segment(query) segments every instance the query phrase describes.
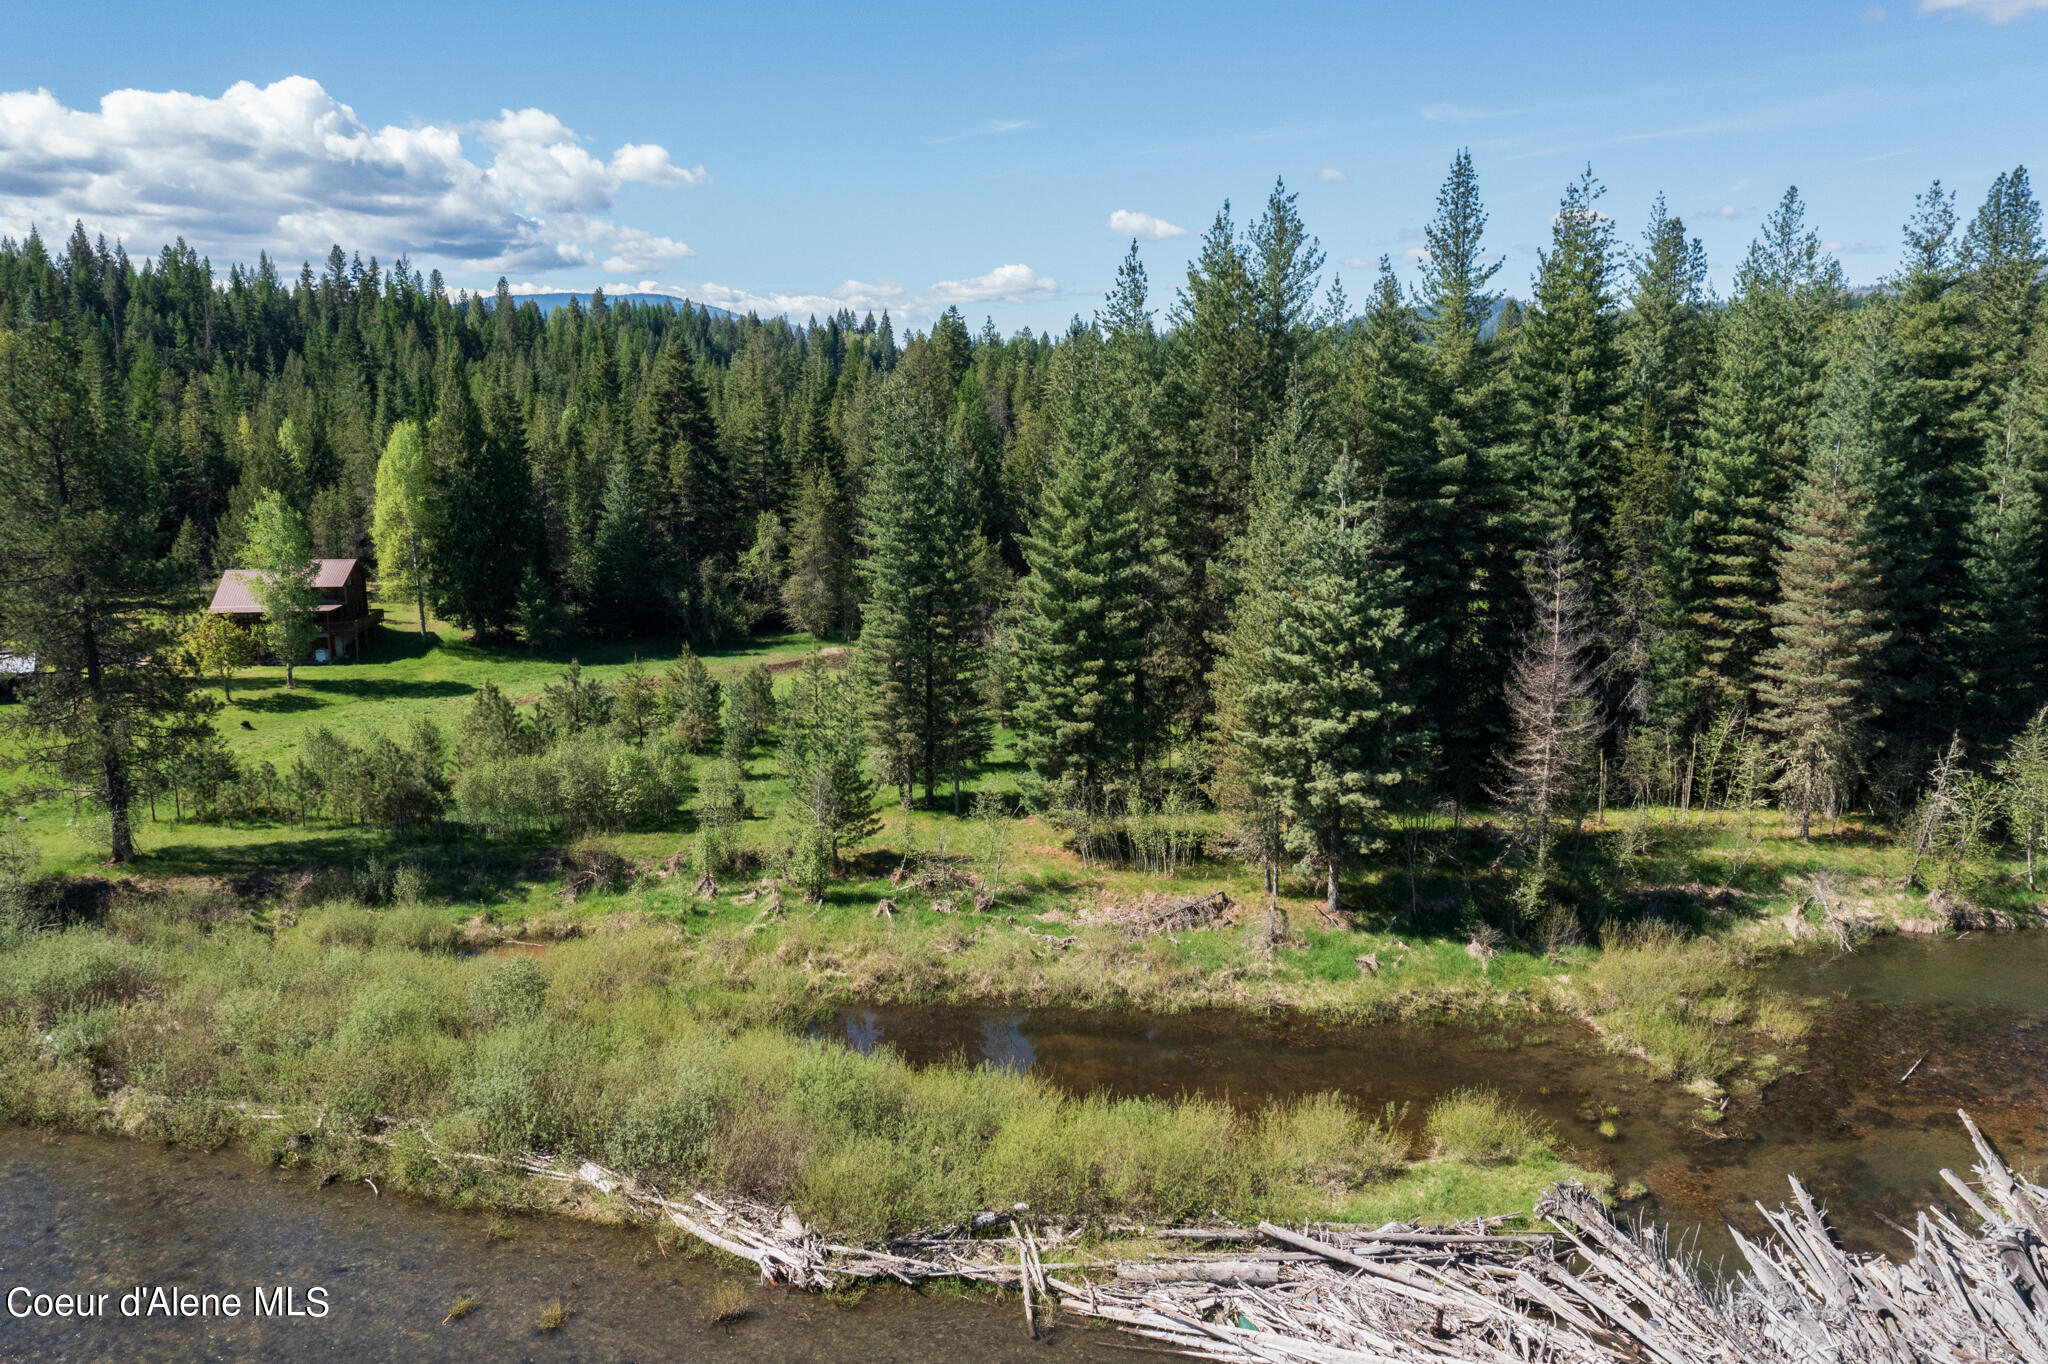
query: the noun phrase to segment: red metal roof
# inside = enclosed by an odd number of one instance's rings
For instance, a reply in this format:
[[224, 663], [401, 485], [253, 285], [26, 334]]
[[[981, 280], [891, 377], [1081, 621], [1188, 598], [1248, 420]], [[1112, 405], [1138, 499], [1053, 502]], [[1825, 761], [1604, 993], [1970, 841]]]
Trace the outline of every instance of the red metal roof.
[[[261, 614], [262, 608], [251, 593], [248, 580], [255, 575], [256, 570], [230, 569], [224, 573], [209, 608], [211, 612], [229, 614]], [[323, 590], [344, 588], [359, 561], [352, 559], [315, 559], [314, 586]]]

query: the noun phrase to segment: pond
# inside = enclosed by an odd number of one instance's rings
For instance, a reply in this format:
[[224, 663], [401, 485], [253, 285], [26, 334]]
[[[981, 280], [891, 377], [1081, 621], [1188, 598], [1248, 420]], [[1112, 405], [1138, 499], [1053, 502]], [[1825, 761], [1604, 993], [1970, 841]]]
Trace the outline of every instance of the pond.
[[1574, 1022], [1553, 1017], [1474, 1025], [1335, 1027], [1230, 1014], [1126, 1015], [1057, 1010], [852, 1008], [818, 1031], [862, 1050], [886, 1044], [919, 1064], [950, 1056], [1036, 1072], [1072, 1091], [1128, 1096], [1204, 1094], [1246, 1107], [1334, 1089], [1370, 1113], [1391, 1110], [1417, 1140], [1429, 1104], [1458, 1088], [1486, 1088], [1547, 1118], [1581, 1161], [1648, 1190], [1626, 1206], [1691, 1235], [1710, 1260], [1734, 1252], [1725, 1225], [1760, 1231], [1757, 1201], [1775, 1207], [1788, 1197], [1787, 1175], [1798, 1175], [1825, 1205], [1852, 1249], [1902, 1251], [1905, 1243], [1886, 1221], [1910, 1224], [1918, 1207], [1943, 1196], [1940, 1167], [1967, 1173], [1972, 1154], [1955, 1110], [1967, 1109], [2020, 1169], [2039, 1166], [2048, 1143], [2048, 932], [1942, 941], [1887, 938], [1853, 953], [1797, 956], [1767, 970], [1764, 985], [1810, 1003], [1816, 1015], [1800, 1068], [1710, 1120], [1699, 1099], [1607, 1048]]

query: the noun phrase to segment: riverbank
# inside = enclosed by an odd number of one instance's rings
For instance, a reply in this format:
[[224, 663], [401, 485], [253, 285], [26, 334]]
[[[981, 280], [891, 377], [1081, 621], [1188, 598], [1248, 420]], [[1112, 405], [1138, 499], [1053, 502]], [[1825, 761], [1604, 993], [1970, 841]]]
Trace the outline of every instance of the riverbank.
[[20, 935], [0, 956], [0, 1118], [82, 1130], [109, 1128], [201, 1148], [241, 1143], [277, 1164], [323, 1170], [462, 1205], [529, 1209], [552, 1201], [514, 1171], [435, 1159], [434, 1151], [513, 1156], [534, 1149], [587, 1156], [669, 1187], [729, 1192], [790, 1205], [840, 1237], [875, 1240], [949, 1222], [972, 1209], [1023, 1204], [1058, 1214], [1163, 1222], [1201, 1216], [1455, 1220], [1481, 1212], [1523, 1212], [1553, 1179], [1581, 1174], [1544, 1125], [1484, 1096], [1448, 1095], [1431, 1112], [1419, 1145], [1380, 1116], [1317, 1094], [1248, 1114], [1210, 1096], [1120, 1099], [1068, 1092], [1039, 1077], [954, 1063], [918, 1067], [887, 1051], [867, 1055], [704, 1007], [669, 929], [619, 924], [536, 955], [466, 956], [356, 939], [321, 926], [194, 921], [175, 899], [128, 901], [102, 925]]

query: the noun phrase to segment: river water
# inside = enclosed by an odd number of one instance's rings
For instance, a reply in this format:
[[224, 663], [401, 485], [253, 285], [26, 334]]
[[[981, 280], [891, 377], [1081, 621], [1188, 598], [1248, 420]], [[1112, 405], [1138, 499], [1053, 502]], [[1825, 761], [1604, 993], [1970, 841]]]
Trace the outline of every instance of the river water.
[[[714, 1264], [709, 1257], [658, 1254], [651, 1231], [591, 1226], [557, 1218], [495, 1219], [338, 1183], [322, 1190], [311, 1177], [256, 1166], [245, 1156], [171, 1151], [146, 1143], [0, 1127], [0, 1291], [110, 1295], [106, 1321], [22, 1319], [0, 1308], [0, 1358], [9, 1361], [174, 1361], [254, 1359], [628, 1361], [928, 1361], [1075, 1361], [1131, 1358], [1112, 1331], [1063, 1323], [1031, 1342], [1016, 1302], [917, 1294], [894, 1286], [868, 1292], [853, 1304], [758, 1285], [755, 1275]], [[121, 1317], [120, 1297], [137, 1285], [240, 1295], [243, 1314], [234, 1318]], [[314, 1288], [325, 1289], [327, 1316], [254, 1316], [253, 1292], [289, 1287], [303, 1311]], [[751, 1314], [728, 1329], [704, 1320], [704, 1303], [720, 1284], [743, 1286]], [[542, 1307], [558, 1300], [572, 1313], [553, 1333], [537, 1329]], [[442, 1319], [463, 1293], [481, 1299], [475, 1310], [452, 1324]]]

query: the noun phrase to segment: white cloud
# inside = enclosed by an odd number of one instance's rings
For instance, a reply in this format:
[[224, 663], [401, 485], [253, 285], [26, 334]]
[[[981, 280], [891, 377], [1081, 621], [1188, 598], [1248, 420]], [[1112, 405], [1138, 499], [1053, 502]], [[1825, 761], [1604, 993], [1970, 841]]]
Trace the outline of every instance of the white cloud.
[[1108, 225], [1114, 233], [1147, 241], [1156, 241], [1189, 236], [1188, 230], [1149, 214], [1119, 209], [1109, 214]]
[[1725, 219], [1733, 219], [1740, 216], [1740, 211], [1734, 206], [1730, 204], [1723, 204], [1714, 211], [1715, 216]]
[[[540, 109], [506, 110], [476, 125], [369, 126], [313, 79], [294, 75], [262, 87], [240, 81], [217, 98], [172, 91], [117, 90], [101, 98], [97, 111], [68, 108], [46, 89], [0, 93], [0, 230], [20, 234], [32, 224], [60, 236], [74, 219], [146, 251], [179, 235], [207, 253], [248, 260], [263, 249], [283, 258], [319, 259], [334, 244], [390, 257], [403, 253], [440, 260], [479, 274], [562, 270], [651, 271], [695, 253], [679, 240], [621, 225], [607, 216], [622, 185], [687, 186], [707, 181], [703, 166], [681, 168], [660, 145], [627, 143], [605, 160], [592, 155], [558, 118]], [[474, 154], [464, 146], [465, 131], [479, 144]]]
[[2002, 25], [2029, 13], [2048, 9], [2048, 0], [1919, 0], [1918, 8], [1921, 13], [1938, 13], [1950, 16], [1964, 15], [1981, 19], [1994, 25]]
[[1887, 17], [1887, 10], [1881, 6], [1870, 6], [1859, 13], [1859, 21], [1866, 24], [1883, 22]]
[[848, 279], [828, 294], [778, 293], [757, 293], [708, 281], [690, 295], [694, 300], [742, 314], [752, 312], [764, 317], [786, 316], [799, 321], [810, 316], [826, 316], [845, 308], [858, 314], [902, 305], [904, 289], [892, 281], [869, 283]]
[[1342, 262], [1345, 267], [1355, 269], [1376, 269], [1376, 262], [1363, 257], [1345, 257]]
[[1409, 262], [1419, 264], [1427, 262], [1431, 259], [1431, 253], [1425, 248], [1412, 248], [1402, 252], [1402, 259]]
[[983, 275], [968, 280], [936, 282], [926, 291], [925, 302], [940, 306], [977, 303], [998, 300], [1016, 302], [1047, 298], [1057, 294], [1057, 286], [1054, 280], [1040, 276], [1026, 264], [1001, 265]]
[[1344, 183], [1348, 178], [1344, 172], [1332, 167], [1325, 167], [1318, 170], [1316, 174], [1319, 180], [1330, 183]]

